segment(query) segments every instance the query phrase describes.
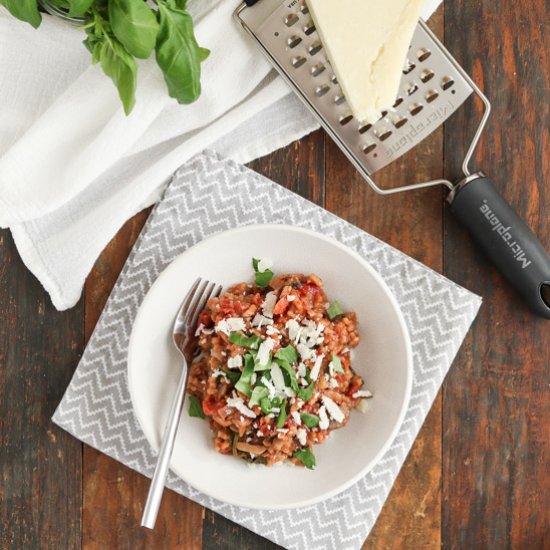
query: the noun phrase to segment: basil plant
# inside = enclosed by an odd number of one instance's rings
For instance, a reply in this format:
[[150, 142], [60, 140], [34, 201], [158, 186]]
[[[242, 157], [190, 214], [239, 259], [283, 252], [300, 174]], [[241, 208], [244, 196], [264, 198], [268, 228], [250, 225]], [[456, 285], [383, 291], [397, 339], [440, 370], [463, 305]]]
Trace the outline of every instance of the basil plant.
[[[97, 63], [116, 86], [126, 114], [130, 113], [134, 107], [137, 81], [137, 59], [148, 59], [154, 50], [157, 63], [163, 74], [170, 95], [183, 105], [196, 101], [201, 92], [201, 63], [209, 56], [210, 51], [199, 46], [195, 37], [192, 19], [186, 8], [186, 0], [155, 0], [149, 4], [143, 0], [47, 0], [50, 4], [66, 13], [69, 17], [82, 19], [81, 28], [86, 35], [84, 44], [91, 54], [92, 63]], [[36, 28], [40, 25], [42, 19], [37, 0], [0, 0], [0, 5], [4, 6], [12, 15]]]

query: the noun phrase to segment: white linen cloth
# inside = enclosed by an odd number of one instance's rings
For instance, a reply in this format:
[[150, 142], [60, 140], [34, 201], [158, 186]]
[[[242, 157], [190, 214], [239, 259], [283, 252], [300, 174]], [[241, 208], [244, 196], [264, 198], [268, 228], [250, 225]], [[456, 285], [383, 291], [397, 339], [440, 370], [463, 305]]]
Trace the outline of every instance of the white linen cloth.
[[[185, 161], [207, 147], [241, 163], [264, 155], [314, 130], [319, 125], [274, 72], [257, 48], [231, 19], [236, 3], [230, 0], [191, 0], [189, 7], [195, 19], [198, 42], [213, 52], [203, 65], [203, 92], [197, 103], [183, 107], [168, 97], [162, 76], [152, 60], [140, 63], [136, 106], [128, 118], [124, 114], [115, 88], [97, 66], [90, 66], [89, 54], [80, 43], [83, 37], [82, 31], [47, 15], [38, 31], [12, 17], [0, 7], [0, 227], [10, 227], [21, 258], [48, 291], [55, 307], [61, 310], [73, 306], [79, 299], [85, 279], [102, 249], [129, 217], [157, 200], [171, 174]], [[441, 0], [427, 0], [424, 16], [428, 18]]]

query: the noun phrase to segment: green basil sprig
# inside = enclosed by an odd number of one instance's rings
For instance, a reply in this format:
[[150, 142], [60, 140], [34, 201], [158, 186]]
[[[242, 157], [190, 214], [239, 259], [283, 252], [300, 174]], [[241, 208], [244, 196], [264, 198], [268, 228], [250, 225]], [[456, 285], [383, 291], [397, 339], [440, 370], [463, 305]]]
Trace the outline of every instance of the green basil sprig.
[[[201, 64], [209, 55], [210, 51], [199, 46], [195, 38], [192, 18], [186, 10], [186, 0], [154, 0], [154, 6], [144, 0], [49, 0], [57, 7], [66, 11], [70, 17], [83, 17], [84, 23], [81, 28], [87, 35], [84, 43], [92, 55], [92, 63], [99, 63], [103, 71], [115, 84], [126, 114], [130, 113], [135, 105], [138, 67], [135, 58], [146, 59], [155, 51], [156, 61], [163, 74], [170, 96], [184, 105], [195, 101], [201, 93]], [[0, 4], [9, 10], [12, 15], [36, 28], [41, 24], [42, 18], [38, 8], [38, 0], [0, 0]]]
[[38, 7], [37, 0], [0, 0], [0, 5], [2, 5], [15, 17], [30, 24], [35, 28], [38, 28], [42, 20]]

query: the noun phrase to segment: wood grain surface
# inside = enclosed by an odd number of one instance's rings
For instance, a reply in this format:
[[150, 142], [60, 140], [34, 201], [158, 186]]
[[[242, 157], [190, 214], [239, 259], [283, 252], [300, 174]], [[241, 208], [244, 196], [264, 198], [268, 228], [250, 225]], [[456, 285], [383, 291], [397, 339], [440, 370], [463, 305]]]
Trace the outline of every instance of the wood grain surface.
[[[484, 297], [482, 311], [467, 338], [403, 468], [364, 549], [511, 549], [544, 550], [550, 548], [550, 322], [535, 318], [472, 244], [470, 238], [445, 209], [443, 191], [435, 189], [389, 197], [375, 196], [323, 132], [319, 131], [250, 165], [254, 169], [382, 239]], [[148, 214], [147, 210], [126, 223], [100, 257], [87, 281], [83, 300], [71, 311], [56, 313], [38, 282], [24, 267], [7, 230], [0, 234], [0, 549], [122, 549], [249, 550], [277, 548], [272, 543], [168, 490], [160, 510], [158, 527], [153, 534], [138, 527], [148, 485], [147, 479], [75, 440], [51, 423], [50, 417], [60, 399], [120, 271]], [[475, 158], [475, 167], [484, 170], [550, 249], [550, 3], [546, 0], [519, 3], [515, 0], [455, 0], [439, 10], [429, 23], [493, 101], [493, 115]], [[458, 177], [462, 157], [479, 115], [479, 106], [473, 102], [417, 149], [376, 176], [381, 185], [395, 185], [435, 176]]]

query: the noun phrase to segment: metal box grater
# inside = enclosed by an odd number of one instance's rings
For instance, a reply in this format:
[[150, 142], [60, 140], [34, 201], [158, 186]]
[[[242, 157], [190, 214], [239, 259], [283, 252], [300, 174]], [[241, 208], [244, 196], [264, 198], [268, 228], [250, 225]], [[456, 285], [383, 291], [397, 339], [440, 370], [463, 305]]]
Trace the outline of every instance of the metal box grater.
[[[234, 17], [254, 40], [281, 75], [316, 117], [327, 132], [374, 190], [384, 195], [444, 184], [450, 191], [447, 198], [452, 211], [469, 230], [474, 238], [504, 275], [523, 295], [538, 314], [550, 319], [550, 258], [536, 237], [499, 194], [482, 172], [470, 173], [469, 164], [490, 113], [490, 103], [473, 81], [421, 20], [414, 34], [400, 84], [399, 94], [393, 106], [384, 111], [373, 125], [364, 124], [355, 119], [348, 106], [317, 32], [305, 0], [246, 0], [235, 10]], [[462, 165], [464, 179], [455, 184], [445, 178], [388, 189], [381, 189], [372, 178], [373, 174], [411, 149], [446, 121], [473, 93], [483, 101], [485, 109], [478, 128], [467, 151]], [[495, 228], [504, 229], [500, 235]]]

